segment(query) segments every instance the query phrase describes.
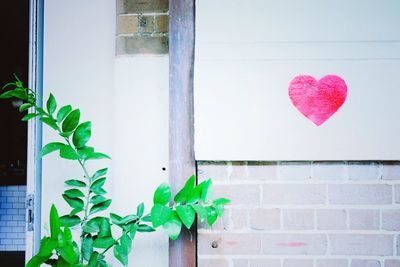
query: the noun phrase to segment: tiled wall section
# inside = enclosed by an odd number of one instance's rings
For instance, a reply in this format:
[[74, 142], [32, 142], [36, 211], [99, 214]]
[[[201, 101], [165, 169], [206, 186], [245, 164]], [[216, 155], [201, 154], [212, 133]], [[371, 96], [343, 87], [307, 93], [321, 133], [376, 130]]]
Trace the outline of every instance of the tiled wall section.
[[344, 267], [400, 267], [400, 163], [392, 162], [276, 162], [271, 163], [229, 162], [201, 162], [198, 167], [199, 179], [214, 178], [215, 196], [226, 196], [232, 200], [232, 204], [228, 208], [222, 221], [212, 229], [201, 224], [199, 231], [199, 267]]
[[25, 206], [26, 186], [4, 186], [0, 188], [0, 251], [25, 251]]
[[116, 55], [154, 54], [168, 54], [168, 26], [169, 22], [168, 15], [168, 0], [117, 0], [117, 28]]

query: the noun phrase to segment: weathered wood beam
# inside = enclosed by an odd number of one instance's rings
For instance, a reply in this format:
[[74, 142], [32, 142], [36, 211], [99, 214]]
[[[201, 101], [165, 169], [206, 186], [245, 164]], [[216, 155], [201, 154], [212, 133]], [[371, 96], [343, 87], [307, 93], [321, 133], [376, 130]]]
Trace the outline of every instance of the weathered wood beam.
[[[187, 178], [196, 172], [196, 166], [194, 158], [194, 138], [193, 111], [194, 107], [193, 100], [193, 68], [194, 58], [195, 14], [194, 10], [195, 6], [194, 0], [170, 0], [169, 5], [169, 13], [170, 17], [169, 26], [169, 56], [170, 60], [169, 71], [170, 74], [169, 83], [169, 175], [173, 193], [176, 193], [179, 188], [183, 186]], [[176, 241], [170, 242], [169, 247], [169, 267], [196, 267], [197, 226], [193, 226], [190, 232], [183, 228], [180, 238]]]

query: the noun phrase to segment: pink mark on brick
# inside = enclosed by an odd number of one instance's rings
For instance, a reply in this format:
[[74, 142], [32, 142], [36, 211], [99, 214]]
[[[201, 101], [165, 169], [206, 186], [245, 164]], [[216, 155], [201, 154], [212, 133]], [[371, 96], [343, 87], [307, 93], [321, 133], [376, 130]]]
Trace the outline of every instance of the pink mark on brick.
[[307, 75], [298, 75], [290, 82], [289, 89], [289, 96], [293, 104], [301, 113], [315, 124], [319, 126], [329, 119], [344, 103], [347, 97], [347, 86], [345, 82], [341, 77], [334, 75], [329, 75], [325, 76], [318, 81], [314, 77]]
[[302, 242], [291, 242], [287, 243], [278, 243], [277, 246], [284, 247], [303, 247], [307, 245], [306, 243]]

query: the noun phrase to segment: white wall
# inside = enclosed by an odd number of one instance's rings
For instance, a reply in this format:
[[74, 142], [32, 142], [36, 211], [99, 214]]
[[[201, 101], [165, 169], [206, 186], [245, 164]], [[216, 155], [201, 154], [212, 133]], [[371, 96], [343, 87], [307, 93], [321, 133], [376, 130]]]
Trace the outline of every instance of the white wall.
[[[242, 1], [238, 0], [198, 0], [196, 6], [195, 116], [196, 159], [203, 160], [396, 160], [400, 158], [398, 137], [400, 133], [400, 124], [396, 123], [400, 109], [397, 101], [399, 97], [400, 41], [399, 16], [400, 2], [395, 0], [378, 1], [314, 0], [293, 1], [257, 0]], [[296, 75], [313, 75], [317, 80], [328, 74], [340, 75], [347, 83], [348, 93], [346, 102], [332, 117], [319, 127], [315, 125], [301, 114], [290, 101], [288, 94], [289, 83]]]
[[[45, 97], [52, 91], [61, 104], [70, 104], [81, 109], [84, 120], [91, 120], [93, 124], [93, 135], [90, 144], [113, 157], [113, 161], [103, 161], [90, 166], [93, 171], [98, 166], [110, 166], [107, 188], [113, 200], [111, 209], [122, 214], [136, 212], [136, 204], [145, 200], [147, 208], [151, 207], [152, 193], [158, 184], [167, 180], [167, 173], [161, 169], [168, 166], [168, 57], [125, 57], [115, 58], [115, 1], [103, 0], [77, 1], [54, 0], [46, 1], [45, 12], [44, 81], [44, 93]], [[43, 187], [42, 216], [45, 230], [50, 206], [54, 202], [62, 213], [69, 210], [61, 197], [63, 189], [63, 180], [82, 175], [75, 163], [61, 160], [55, 155], [50, 155], [43, 160]], [[146, 236], [138, 235], [133, 247], [129, 266], [166, 266], [168, 259], [168, 240], [161, 231]], [[44, 143], [58, 139], [49, 128], [44, 127]], [[115, 266], [120, 266], [115, 262], [110, 262]]]

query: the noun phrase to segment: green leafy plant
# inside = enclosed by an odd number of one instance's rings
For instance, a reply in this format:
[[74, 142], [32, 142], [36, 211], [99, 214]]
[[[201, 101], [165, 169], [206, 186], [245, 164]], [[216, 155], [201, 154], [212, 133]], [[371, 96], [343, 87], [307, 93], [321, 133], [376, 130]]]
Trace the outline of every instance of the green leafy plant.
[[[110, 159], [108, 155], [97, 151], [87, 144], [92, 134], [90, 121], [80, 122], [80, 110], [68, 105], [58, 108], [57, 101], [52, 94], [48, 97], [45, 108], [39, 107], [37, 96], [33, 90], [26, 88], [17, 77], [16, 81], [6, 84], [0, 98], [18, 98], [24, 102], [19, 108], [20, 112], [30, 111], [21, 119], [25, 121], [37, 118], [57, 132], [62, 141], [48, 143], [41, 149], [40, 157], [57, 151], [62, 159], [77, 161], [82, 170], [83, 178], [66, 180], [65, 185], [69, 188], [63, 192], [62, 197], [72, 210], [61, 217], [53, 204], [50, 211], [50, 235], [42, 238], [39, 252], [27, 263], [26, 267], [33, 267], [45, 264], [52, 266], [96, 267], [110, 266], [106, 261], [105, 257], [106, 253], [112, 252], [116, 259], [126, 267], [128, 263], [128, 255], [132, 248], [132, 242], [138, 233], [152, 232], [161, 226], [168, 235], [170, 239], [174, 240], [178, 238], [183, 228], [190, 229], [194, 223], [197, 215], [200, 221], [207, 221], [209, 225], [213, 225], [218, 217], [222, 216], [225, 205], [229, 203], [229, 199], [221, 198], [210, 201], [209, 194], [212, 182], [208, 179], [196, 186], [196, 179], [194, 175], [189, 178], [183, 188], [172, 198], [170, 186], [162, 183], [154, 192], [153, 205], [149, 213], [145, 213], [145, 205], [141, 202], [136, 208], [136, 213], [124, 216], [111, 213], [107, 216], [99, 216], [98, 213], [107, 211], [112, 201], [106, 197], [106, 191], [103, 187], [106, 181], [107, 168], [103, 168], [90, 173], [86, 163], [91, 160]], [[71, 229], [80, 233], [78, 242], [74, 240]]]

